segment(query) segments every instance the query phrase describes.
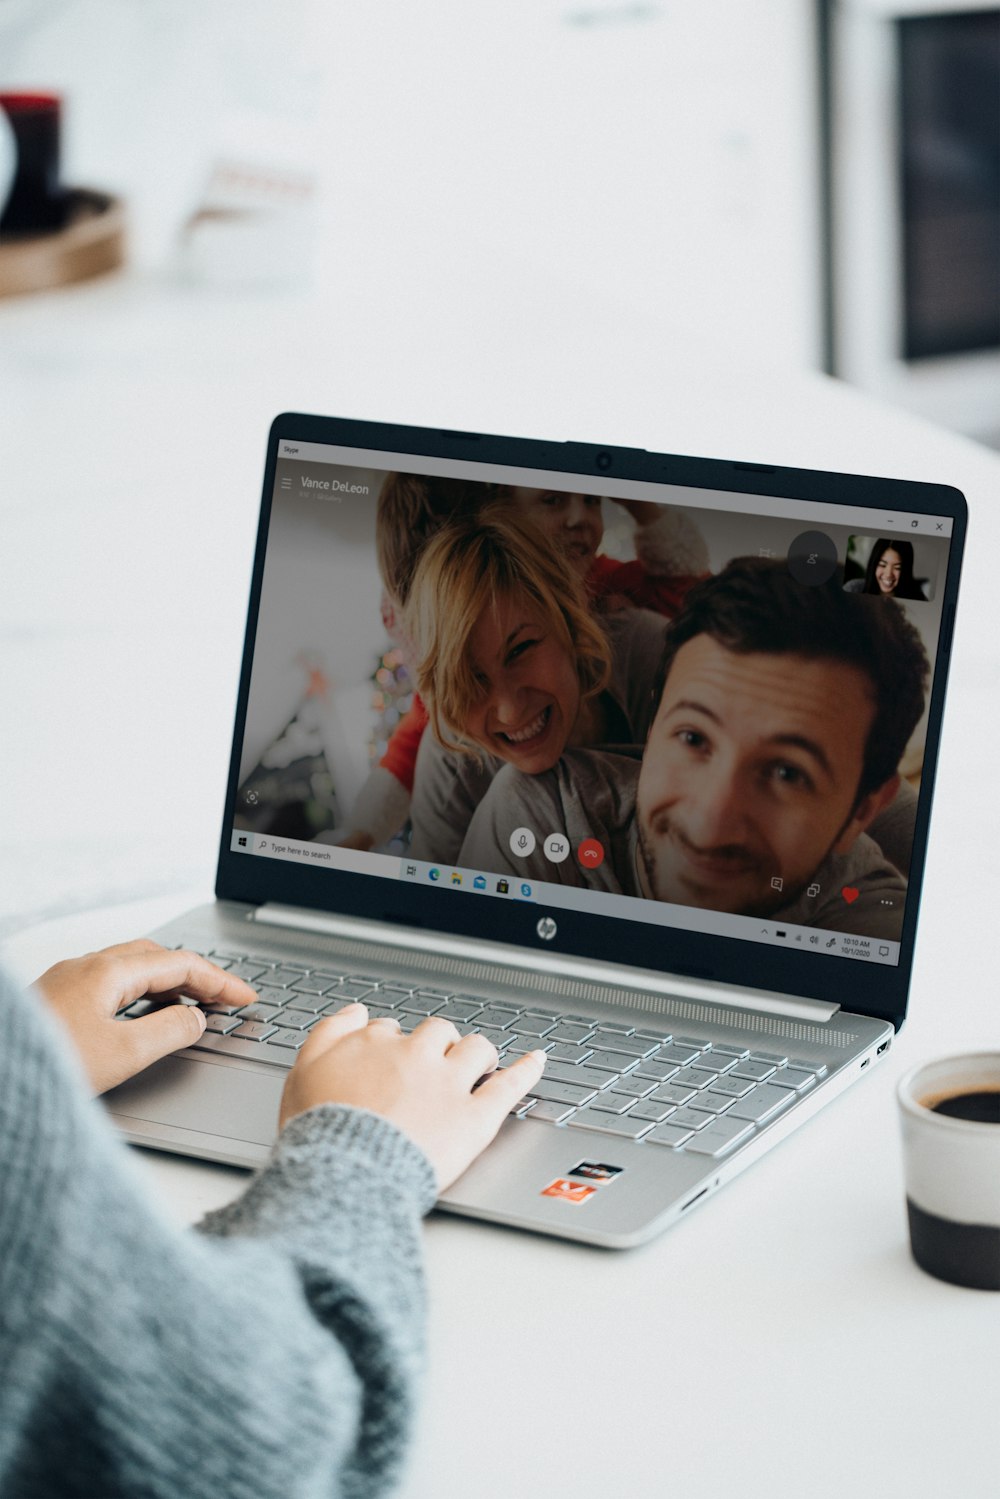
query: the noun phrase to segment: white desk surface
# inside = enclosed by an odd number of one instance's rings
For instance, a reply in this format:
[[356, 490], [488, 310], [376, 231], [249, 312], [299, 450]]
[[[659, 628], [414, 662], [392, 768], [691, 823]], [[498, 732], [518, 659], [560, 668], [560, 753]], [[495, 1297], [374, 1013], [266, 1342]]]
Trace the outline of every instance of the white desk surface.
[[[994, 1494], [1000, 1465], [997, 1413], [1000, 1297], [948, 1288], [921, 1274], [907, 1256], [893, 1083], [908, 1065], [931, 1054], [997, 1042], [996, 873], [1000, 804], [991, 797], [999, 732], [995, 560], [1000, 554], [1000, 458], [814, 375], [731, 370], [719, 350], [678, 348], [666, 330], [604, 305], [580, 311], [542, 287], [514, 329], [502, 308], [394, 307], [390, 338], [370, 292], [318, 317], [285, 303], [244, 305], [122, 282], [0, 309], [0, 518], [9, 579], [0, 606], [8, 703], [0, 741], [6, 798], [0, 840], [9, 957], [27, 979], [58, 956], [140, 933], [206, 896], [211, 885], [266, 427], [280, 408], [544, 435], [952, 482], [969, 496], [972, 520], [909, 1020], [887, 1060], [815, 1121], [666, 1236], [642, 1250], [613, 1255], [434, 1215], [426, 1227], [432, 1368], [405, 1499], [436, 1499], [449, 1492], [499, 1499], [522, 1493], [606, 1499], [609, 1493], [752, 1499], [794, 1487], [810, 1498]], [[143, 1155], [153, 1190], [184, 1223], [240, 1190], [241, 1173], [166, 1156]]]

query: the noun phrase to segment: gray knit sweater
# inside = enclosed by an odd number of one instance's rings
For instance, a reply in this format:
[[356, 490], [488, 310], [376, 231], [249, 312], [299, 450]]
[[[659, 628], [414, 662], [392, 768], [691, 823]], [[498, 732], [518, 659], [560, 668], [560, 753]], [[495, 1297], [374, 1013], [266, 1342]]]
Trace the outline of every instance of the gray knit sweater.
[[76, 1058], [37, 996], [25, 995], [0, 974], [0, 1494], [5, 1499], [288, 1499], [383, 1495], [399, 1477], [424, 1355], [424, 1299], [419, 1220], [435, 1199], [433, 1171], [422, 1152], [386, 1121], [364, 1111], [326, 1105], [290, 1122], [266, 1165], [234, 1204], [207, 1217], [193, 1234], [174, 1229], [144, 1191], [135, 1166], [86, 1092]]

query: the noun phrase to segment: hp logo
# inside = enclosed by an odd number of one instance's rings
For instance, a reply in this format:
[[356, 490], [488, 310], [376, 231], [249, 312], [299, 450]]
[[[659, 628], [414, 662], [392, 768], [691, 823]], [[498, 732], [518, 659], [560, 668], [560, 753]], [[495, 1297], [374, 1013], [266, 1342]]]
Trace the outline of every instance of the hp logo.
[[557, 930], [556, 922], [550, 917], [543, 917], [538, 921], [536, 929], [538, 936], [544, 941], [551, 941], [556, 934]]

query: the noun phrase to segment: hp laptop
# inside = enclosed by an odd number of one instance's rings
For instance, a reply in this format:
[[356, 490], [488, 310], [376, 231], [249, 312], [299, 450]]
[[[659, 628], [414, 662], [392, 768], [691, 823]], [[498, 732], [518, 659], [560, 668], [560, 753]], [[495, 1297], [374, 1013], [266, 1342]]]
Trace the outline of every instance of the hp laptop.
[[504, 1066], [528, 1049], [546, 1050], [544, 1077], [439, 1206], [449, 1212], [610, 1247], [632, 1246], [664, 1230], [833, 1100], [887, 1052], [905, 1016], [966, 519], [963, 495], [941, 486], [601, 447], [282, 414], [270, 431], [214, 901], [152, 934], [165, 945], [191, 947], [250, 981], [258, 1001], [239, 1012], [213, 1013], [199, 1046], [163, 1061], [109, 1096], [111, 1113], [130, 1142], [253, 1168], [268, 1158], [284, 1079], [312, 1024], [353, 998], [411, 1030], [434, 1014], [490, 1036]]

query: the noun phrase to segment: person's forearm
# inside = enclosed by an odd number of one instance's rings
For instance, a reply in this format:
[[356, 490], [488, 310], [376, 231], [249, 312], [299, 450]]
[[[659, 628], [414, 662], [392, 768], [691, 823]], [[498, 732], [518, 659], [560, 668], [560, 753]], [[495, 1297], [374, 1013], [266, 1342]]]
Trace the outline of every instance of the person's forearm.
[[423, 1346], [423, 1299], [418, 1220], [433, 1196], [433, 1173], [421, 1153], [388, 1124], [364, 1113], [326, 1107], [293, 1120], [269, 1164], [238, 1202], [206, 1221], [200, 1234], [180, 1234], [160, 1219], [131, 1173], [124, 1150], [94, 1110], [41, 1002], [6, 988], [0, 992], [5, 1044], [0, 1053], [0, 1358], [0, 1489], [5, 1499], [150, 1496], [154, 1499], [258, 1499], [381, 1494], [395, 1482], [412, 1417]]

